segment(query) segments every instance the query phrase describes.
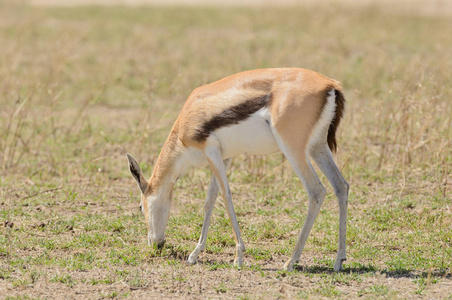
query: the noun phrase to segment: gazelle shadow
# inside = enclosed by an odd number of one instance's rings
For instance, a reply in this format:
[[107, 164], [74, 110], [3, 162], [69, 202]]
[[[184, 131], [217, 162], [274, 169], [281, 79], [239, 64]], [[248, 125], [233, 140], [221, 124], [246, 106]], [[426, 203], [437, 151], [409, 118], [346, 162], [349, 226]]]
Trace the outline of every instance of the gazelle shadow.
[[[330, 274], [328, 275], [340, 274], [381, 275], [390, 278], [402, 278], [415, 279], [421, 277], [425, 278], [430, 277], [438, 278], [440, 277], [450, 279], [452, 278], [452, 274], [446, 270], [439, 270], [423, 271], [405, 268], [395, 269], [397, 270], [380, 269], [374, 266], [370, 265], [349, 266], [345, 265], [343, 270], [339, 272], [334, 271], [332, 267], [319, 265], [312, 265], [308, 266], [298, 265], [294, 265], [294, 273], [307, 274]], [[188, 258], [189, 252], [182, 248], [169, 245], [165, 245], [162, 249], [153, 249], [153, 256], [165, 257], [182, 261], [186, 261]], [[212, 270], [227, 268], [233, 264], [233, 259], [226, 259], [223, 257], [216, 259], [211, 257], [199, 259], [197, 264], [205, 266]], [[259, 267], [260, 271], [281, 272], [282, 268], [271, 268]], [[251, 266], [244, 266], [250, 269], [254, 268]]]
[[[442, 277], [450, 279], [452, 275], [445, 270], [434, 270], [426, 272], [424, 271], [419, 271], [412, 269], [397, 269], [395, 270], [379, 269], [373, 266], [368, 265], [368, 266], [363, 265], [358, 267], [346, 267], [339, 273], [349, 274], [374, 274], [372, 275], [380, 274], [386, 277], [393, 278], [407, 278], [411, 279], [421, 277]], [[295, 266], [295, 270], [301, 273], [314, 274], [338, 274], [338, 272], [335, 272], [332, 267], [320, 266], [310, 266], [306, 267], [300, 266]]]

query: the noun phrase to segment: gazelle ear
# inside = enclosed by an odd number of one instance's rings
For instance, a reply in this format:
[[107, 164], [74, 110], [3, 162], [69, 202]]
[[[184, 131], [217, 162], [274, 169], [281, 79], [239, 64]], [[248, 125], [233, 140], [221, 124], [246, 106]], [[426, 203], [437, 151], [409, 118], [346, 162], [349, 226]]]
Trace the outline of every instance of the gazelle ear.
[[138, 185], [138, 186], [143, 194], [146, 191], [148, 183], [146, 179], [145, 179], [143, 175], [140, 167], [136, 160], [133, 157], [133, 156], [128, 153], [126, 154], [129, 164], [129, 168], [132, 175], [136, 181]]

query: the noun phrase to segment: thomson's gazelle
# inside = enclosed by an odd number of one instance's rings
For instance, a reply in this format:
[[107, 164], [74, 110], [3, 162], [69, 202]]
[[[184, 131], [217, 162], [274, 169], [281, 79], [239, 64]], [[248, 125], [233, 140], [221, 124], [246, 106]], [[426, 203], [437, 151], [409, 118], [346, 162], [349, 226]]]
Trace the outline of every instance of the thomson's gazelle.
[[180, 175], [190, 166], [210, 165], [212, 176], [205, 203], [205, 215], [199, 242], [188, 258], [188, 263], [196, 264], [199, 253], [205, 249], [207, 233], [214, 203], [221, 189], [236, 241], [236, 254], [234, 264], [240, 267], [243, 263], [243, 253], [245, 249], [234, 210], [226, 172], [231, 158], [242, 153], [255, 154], [266, 154], [281, 150], [307, 190], [309, 201], [308, 213], [292, 256], [284, 266], [284, 270], [292, 270], [294, 264], [300, 257], [307, 238], [322, 204], [326, 192], [310, 162], [311, 157], [333, 186], [339, 205], [340, 214], [339, 227], [339, 248], [334, 270], [338, 271], [342, 269], [342, 263], [346, 258], [346, 219], [349, 186], [338, 169], [332, 157], [332, 151], [336, 151], [336, 140], [335, 135], [344, 110], [344, 99], [340, 83], [309, 70], [294, 68], [281, 68], [277, 69], [262, 69], [239, 73], [195, 89], [188, 98], [164, 145], [149, 181], [145, 179], [137, 162], [131, 155], [127, 154], [130, 170], [142, 193], [140, 206], [145, 218], [148, 231], [148, 242], [162, 246], [165, 238], [164, 232], [169, 218], [173, 186]]

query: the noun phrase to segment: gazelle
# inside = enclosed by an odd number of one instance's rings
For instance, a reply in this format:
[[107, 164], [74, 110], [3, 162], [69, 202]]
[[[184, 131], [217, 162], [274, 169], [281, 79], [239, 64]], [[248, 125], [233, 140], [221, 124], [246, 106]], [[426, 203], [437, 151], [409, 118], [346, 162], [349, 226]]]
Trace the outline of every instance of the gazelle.
[[195, 89], [188, 98], [167, 139], [159, 156], [150, 180], [146, 180], [137, 162], [131, 155], [127, 154], [130, 170], [141, 191], [140, 207], [145, 219], [148, 231], [148, 242], [162, 247], [165, 239], [164, 232], [168, 222], [172, 197], [172, 189], [177, 179], [188, 167], [209, 165], [212, 173], [204, 208], [205, 214], [199, 242], [193, 252], [189, 256], [187, 263], [195, 265], [200, 252], [205, 250], [207, 233], [214, 204], [220, 189], [222, 194], [233, 230], [236, 243], [236, 253], [234, 265], [242, 266], [245, 247], [234, 210], [226, 172], [228, 166], [232, 157], [243, 153], [252, 154], [267, 154], [281, 150], [307, 190], [309, 201], [308, 214], [291, 257], [284, 266], [284, 270], [292, 270], [294, 263], [299, 260], [306, 241], [324, 199], [326, 192], [311, 164], [310, 158], [313, 159], [332, 185], [338, 200], [340, 213], [339, 228], [339, 248], [334, 268], [335, 272], [342, 269], [342, 264], [346, 259], [346, 218], [349, 186], [341, 174], [332, 157], [332, 151], [336, 150], [336, 131], [343, 114], [345, 101], [340, 83], [310, 70], [295, 68], [279, 68], [277, 69], [261, 69], [239, 73]]

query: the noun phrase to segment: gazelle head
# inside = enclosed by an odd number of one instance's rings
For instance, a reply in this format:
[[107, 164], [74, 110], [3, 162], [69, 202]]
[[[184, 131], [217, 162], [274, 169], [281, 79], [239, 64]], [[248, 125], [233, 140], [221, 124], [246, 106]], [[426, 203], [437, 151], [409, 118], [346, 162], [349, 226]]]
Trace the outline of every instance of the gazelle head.
[[152, 186], [145, 178], [137, 161], [129, 154], [127, 154], [130, 172], [136, 181], [141, 192], [140, 209], [145, 218], [146, 225], [148, 230], [148, 243], [157, 247], [160, 248], [164, 245], [165, 239], [165, 229], [167, 225], [171, 206], [171, 189], [164, 186]]

